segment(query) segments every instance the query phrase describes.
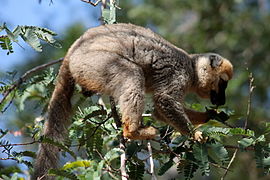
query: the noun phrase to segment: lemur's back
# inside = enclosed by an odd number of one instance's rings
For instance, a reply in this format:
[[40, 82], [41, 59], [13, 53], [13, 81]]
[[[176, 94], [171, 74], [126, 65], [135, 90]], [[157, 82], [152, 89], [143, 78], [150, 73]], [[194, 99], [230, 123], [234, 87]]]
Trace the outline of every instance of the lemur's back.
[[111, 25], [105, 25], [90, 29], [83, 34], [71, 47], [67, 55], [67, 56], [71, 56], [71, 59], [79, 54], [86, 54], [90, 52], [97, 51], [101, 53], [107, 52], [114, 53], [123, 57], [131, 61], [140, 61], [139, 64], [151, 63], [146, 59], [142, 59], [146, 56], [153, 53], [152, 51], [156, 51], [154, 53], [171, 54], [176, 50], [182, 52], [183, 54], [187, 54], [186, 52], [179, 48], [173, 45], [149, 29], [134, 25], [130, 24], [113, 24]]
[[[123, 72], [123, 70], [133, 69], [133, 72], [142, 71], [142, 73], [146, 82], [146, 90], [151, 92], [154, 72], [163, 69], [163, 72], [157, 72], [161, 78], [172, 75], [173, 69], [177, 68], [182, 70], [187, 69], [186, 66], [190, 66], [189, 56], [186, 52], [170, 43], [149, 29], [134, 25], [128, 24], [115, 24], [111, 25], [105, 25], [90, 29], [83, 34], [70, 48], [66, 56], [65, 61], [69, 61], [69, 67], [75, 81], [82, 86], [90, 88], [98, 92], [108, 92], [104, 86], [110, 83], [104, 77], [120, 76], [118, 73]], [[171, 66], [175, 68], [170, 68], [169, 72], [162, 68]], [[117, 84], [117, 82], [112, 82], [112, 84]], [[187, 77], [192, 71], [190, 73], [186, 73]], [[135, 75], [126, 75], [130, 77]], [[188, 71], [183, 71], [184, 73]]]

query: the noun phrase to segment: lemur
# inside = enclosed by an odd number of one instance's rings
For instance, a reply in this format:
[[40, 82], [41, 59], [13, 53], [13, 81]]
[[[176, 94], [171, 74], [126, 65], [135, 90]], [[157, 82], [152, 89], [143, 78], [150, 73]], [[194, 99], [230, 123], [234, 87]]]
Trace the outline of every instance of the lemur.
[[[88, 30], [71, 46], [66, 55], [59, 71], [57, 83], [49, 104], [48, 111], [48, 117], [45, 123], [44, 135], [57, 141], [63, 141], [67, 134], [67, 128], [69, 125], [69, 118], [72, 112], [70, 99], [73, 93], [75, 84], [80, 85], [85, 92], [100, 93], [108, 95], [113, 97], [119, 105], [122, 116], [123, 132], [123, 136], [129, 139], [151, 139], [156, 136], [157, 130], [153, 127], [144, 127], [141, 122], [144, 105], [145, 93], [151, 93], [153, 96], [155, 118], [166, 123], [182, 133], [187, 135], [191, 130], [190, 126], [194, 125], [203, 124], [209, 120], [209, 116], [207, 112], [198, 112], [185, 108], [183, 104], [185, 95], [189, 92], [194, 92], [203, 98], [209, 98], [214, 105], [223, 105], [225, 102], [225, 91], [228, 81], [233, 77], [233, 67], [230, 61], [215, 53], [194, 54], [190, 54], [170, 43], [149, 29], [130, 24], [114, 24], [112, 25], [102, 25]], [[41, 144], [38, 152], [33, 179], [43, 176], [45, 180], [54, 178], [46, 175], [48, 169], [57, 167], [58, 155], [59, 149], [53, 145], [47, 144]], [[196, 130], [194, 134], [199, 133], [197, 138], [200, 138], [200, 132]]]

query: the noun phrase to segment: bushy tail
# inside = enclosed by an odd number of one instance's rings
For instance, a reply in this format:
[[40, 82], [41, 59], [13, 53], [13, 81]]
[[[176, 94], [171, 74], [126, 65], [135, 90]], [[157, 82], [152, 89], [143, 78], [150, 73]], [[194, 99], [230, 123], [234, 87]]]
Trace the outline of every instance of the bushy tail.
[[[71, 105], [70, 100], [74, 90], [74, 80], [71, 75], [67, 59], [65, 59], [60, 69], [58, 76], [57, 83], [50, 101], [48, 109], [48, 117], [45, 123], [44, 133], [43, 134], [47, 137], [56, 141], [63, 142], [67, 134], [67, 128], [69, 125], [69, 118], [71, 111]], [[48, 170], [52, 168], [57, 168], [59, 156], [59, 148], [50, 144], [45, 143], [40, 145], [36, 161], [34, 168], [34, 173], [32, 177], [33, 180], [40, 178], [44, 180], [54, 179], [55, 178], [46, 175]]]

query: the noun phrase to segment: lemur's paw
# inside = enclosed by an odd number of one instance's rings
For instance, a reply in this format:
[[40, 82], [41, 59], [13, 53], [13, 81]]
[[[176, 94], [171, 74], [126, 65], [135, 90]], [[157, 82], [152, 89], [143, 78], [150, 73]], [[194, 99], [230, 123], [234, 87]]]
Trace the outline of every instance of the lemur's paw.
[[144, 127], [140, 128], [136, 131], [130, 132], [124, 130], [123, 134], [124, 136], [125, 137], [129, 139], [142, 140], [154, 139], [157, 133], [157, 131], [154, 127], [148, 126], [150, 127]]
[[202, 136], [202, 132], [200, 131], [195, 131], [194, 136], [193, 134], [193, 138], [196, 142], [197, 141], [201, 143], [203, 143], [207, 141], [208, 137], [204, 137]]

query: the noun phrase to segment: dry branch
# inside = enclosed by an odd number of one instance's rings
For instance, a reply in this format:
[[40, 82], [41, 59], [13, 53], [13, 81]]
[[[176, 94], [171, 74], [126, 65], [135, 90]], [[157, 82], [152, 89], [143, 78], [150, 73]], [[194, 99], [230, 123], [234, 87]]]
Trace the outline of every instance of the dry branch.
[[95, 7], [96, 6], [102, 1], [100, 0], [95, 1], [97, 2], [92, 2], [91, 0], [80, 0], [83, 2], [90, 4]]
[[152, 149], [150, 141], [147, 143], [148, 153], [149, 151], [149, 156], [150, 168], [151, 180], [157, 180], [157, 178], [154, 172], [154, 164], [152, 152]]

